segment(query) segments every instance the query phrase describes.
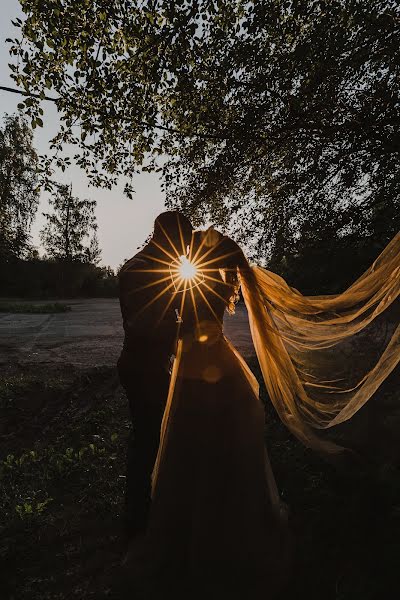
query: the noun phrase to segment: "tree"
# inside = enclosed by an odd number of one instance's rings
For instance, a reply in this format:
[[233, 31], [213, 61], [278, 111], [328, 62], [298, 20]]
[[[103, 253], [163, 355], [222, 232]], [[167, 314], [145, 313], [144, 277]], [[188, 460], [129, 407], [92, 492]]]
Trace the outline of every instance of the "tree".
[[38, 181], [36, 170], [37, 166], [37, 156], [32, 144], [32, 131], [24, 118], [16, 114], [11, 116], [5, 116], [3, 126], [0, 130], [0, 260], [7, 261], [12, 258], [23, 257], [30, 249], [30, 227], [35, 216], [39, 200]]
[[94, 265], [98, 265], [101, 259], [101, 250], [99, 244], [98, 237], [95, 231], [89, 242], [89, 246], [85, 248], [85, 261]]
[[[396, 215], [380, 222], [381, 245], [399, 228], [400, 168], [398, 131], [400, 123], [400, 4], [393, 0], [267, 0], [198, 0], [119, 0], [115, 2], [78, 0], [61, 3], [51, 1], [20, 0], [27, 19], [14, 22], [23, 36], [12, 42], [11, 53], [19, 57], [19, 65], [12, 66], [16, 84], [39, 97], [30, 97], [22, 103], [34, 126], [41, 123], [41, 99], [51, 89], [62, 118], [61, 130], [52, 142], [57, 155], [68, 142], [78, 146], [75, 158], [96, 185], [112, 185], [120, 174], [130, 177], [138, 168], [162, 170], [170, 204], [179, 207], [198, 224], [207, 219], [233, 232], [239, 242], [245, 242], [256, 257], [271, 255], [279, 262], [306, 232], [315, 240], [317, 230], [323, 237], [322, 219], [335, 225], [339, 237], [360, 230], [360, 220], [377, 237], [374, 217], [379, 213]], [[168, 157], [160, 166], [157, 160], [160, 155]], [[318, 227], [308, 227], [311, 219]]]
[[[45, 250], [50, 258], [69, 262], [76, 261], [87, 262], [91, 259], [98, 261], [100, 254], [96, 234], [97, 227], [95, 213], [96, 202], [86, 199], [82, 200], [72, 195], [72, 186], [57, 184], [55, 196], [48, 201], [53, 209], [53, 213], [43, 213], [47, 220], [45, 227], [41, 230], [40, 235]], [[92, 239], [85, 246], [85, 241], [92, 235]]]

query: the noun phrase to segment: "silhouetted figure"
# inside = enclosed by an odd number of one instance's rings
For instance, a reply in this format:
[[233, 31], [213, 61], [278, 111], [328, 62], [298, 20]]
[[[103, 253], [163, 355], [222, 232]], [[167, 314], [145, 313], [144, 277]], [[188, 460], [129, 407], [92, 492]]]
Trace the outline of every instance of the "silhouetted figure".
[[126, 559], [127, 570], [131, 581], [131, 596], [144, 599], [175, 598], [230, 600], [275, 598], [287, 579], [290, 560], [290, 543], [285, 510], [281, 502], [264, 443], [265, 427], [264, 407], [259, 397], [258, 383], [243, 359], [223, 334], [223, 321], [225, 309], [233, 310], [242, 278], [250, 281], [251, 269], [241, 249], [229, 238], [212, 229], [205, 232], [193, 232], [191, 263], [197, 267], [199, 276], [188, 278], [187, 287], [191, 286], [183, 316], [169, 396], [161, 431], [161, 440], [153, 480], [153, 493], [146, 536], [132, 543]]
[[175, 351], [178, 324], [176, 310], [178, 306], [173, 294], [174, 290], [169, 268], [173, 260], [184, 253], [191, 240], [192, 227], [188, 219], [176, 211], [168, 211], [158, 216], [155, 223], [153, 236], [148, 244], [124, 265], [119, 273], [120, 303], [125, 335], [123, 349], [118, 362], [119, 377], [128, 397], [133, 428], [128, 444], [126, 491], [126, 533], [130, 539], [145, 530], [150, 501], [151, 475], [159, 444], [160, 427], [169, 387], [171, 357]]

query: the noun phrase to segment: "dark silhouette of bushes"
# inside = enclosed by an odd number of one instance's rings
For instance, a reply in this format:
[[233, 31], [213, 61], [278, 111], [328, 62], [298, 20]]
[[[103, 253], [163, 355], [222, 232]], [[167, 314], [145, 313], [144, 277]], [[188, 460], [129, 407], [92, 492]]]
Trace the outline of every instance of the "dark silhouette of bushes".
[[340, 238], [327, 237], [314, 243], [304, 244], [279, 259], [274, 256], [268, 263], [267, 268], [283, 277], [289, 285], [299, 290], [305, 295], [336, 294], [341, 293], [357, 280], [373, 263], [392, 238], [387, 236], [379, 240], [358, 239], [354, 236]]
[[17, 259], [6, 262], [0, 262], [0, 297], [34, 298], [93, 297], [114, 297], [118, 295], [117, 278], [109, 267], [99, 267], [92, 264], [78, 261], [60, 261], [36, 258], [26, 260]]

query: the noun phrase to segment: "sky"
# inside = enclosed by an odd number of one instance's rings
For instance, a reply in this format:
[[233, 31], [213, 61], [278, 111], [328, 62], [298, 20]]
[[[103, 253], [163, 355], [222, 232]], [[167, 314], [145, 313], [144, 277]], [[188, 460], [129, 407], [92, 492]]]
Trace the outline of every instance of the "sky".
[[[165, 201], [158, 176], [154, 174], [143, 173], [134, 177], [133, 184], [136, 192], [132, 200], [123, 195], [123, 181], [111, 190], [98, 189], [90, 186], [83, 170], [72, 165], [64, 174], [60, 171], [54, 174], [54, 180], [64, 183], [72, 184], [73, 195], [83, 198], [88, 198], [97, 202], [96, 214], [97, 218], [99, 243], [102, 250], [102, 264], [116, 268], [126, 259], [132, 256], [143, 243], [152, 230], [154, 219], [164, 208]], [[16, 87], [9, 73], [8, 63], [12, 62], [5, 39], [17, 37], [18, 31], [10, 22], [17, 17], [23, 17], [18, 0], [0, 0], [0, 85]], [[36, 128], [34, 132], [34, 146], [41, 155], [48, 151], [48, 143], [58, 130], [58, 119], [56, 107], [51, 103], [43, 103], [44, 115], [44, 129]], [[31, 231], [33, 244], [41, 251], [39, 232], [45, 221], [42, 212], [48, 210], [47, 194], [42, 194], [36, 219]], [[17, 104], [22, 101], [22, 96], [0, 90], [0, 118], [6, 113], [11, 114], [17, 110]]]

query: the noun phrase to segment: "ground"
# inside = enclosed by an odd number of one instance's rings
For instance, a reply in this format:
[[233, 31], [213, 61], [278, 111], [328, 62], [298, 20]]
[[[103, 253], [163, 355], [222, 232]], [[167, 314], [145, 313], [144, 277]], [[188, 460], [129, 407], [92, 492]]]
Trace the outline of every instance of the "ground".
[[73, 300], [68, 302], [72, 310], [68, 312], [56, 314], [0, 314], [0, 362], [33, 363], [47, 362], [60, 365], [67, 363], [80, 367], [85, 367], [104, 365], [115, 365], [121, 349], [123, 335], [118, 299], [93, 299], [91, 300]]
[[[60, 365], [67, 363], [79, 367], [87, 367], [105, 365], [115, 365], [121, 349], [123, 333], [118, 299], [84, 299], [82, 300], [61, 301], [71, 306], [71, 312], [52, 314], [0, 314], [0, 364], [13, 362], [23, 364], [48, 362]], [[251, 357], [254, 353], [245, 308], [240, 304], [234, 316], [226, 315], [225, 322], [225, 332], [245, 357]]]
[[[52, 315], [0, 315], [0, 574], [0, 597], [5, 600], [130, 599], [121, 563], [124, 547], [121, 535], [126, 441], [130, 426], [125, 396], [118, 383], [115, 366], [122, 339], [118, 304], [115, 300], [74, 301], [71, 312]], [[398, 566], [400, 527], [400, 479], [398, 466], [381, 451], [380, 434], [385, 423], [379, 423], [378, 412], [360, 412], [358, 422], [375, 440], [373, 455], [367, 453], [362, 461], [332, 466], [298, 443], [281, 424], [262, 388], [267, 414], [266, 440], [280, 492], [289, 509], [294, 551], [293, 572], [282, 599], [333, 600], [378, 600], [397, 597], [399, 585]], [[244, 311], [239, 307], [237, 315], [226, 320], [225, 331], [246, 356], [252, 368], [259, 374], [252, 350]], [[390, 402], [398, 404], [398, 377], [395, 373], [375, 402], [375, 407]]]

